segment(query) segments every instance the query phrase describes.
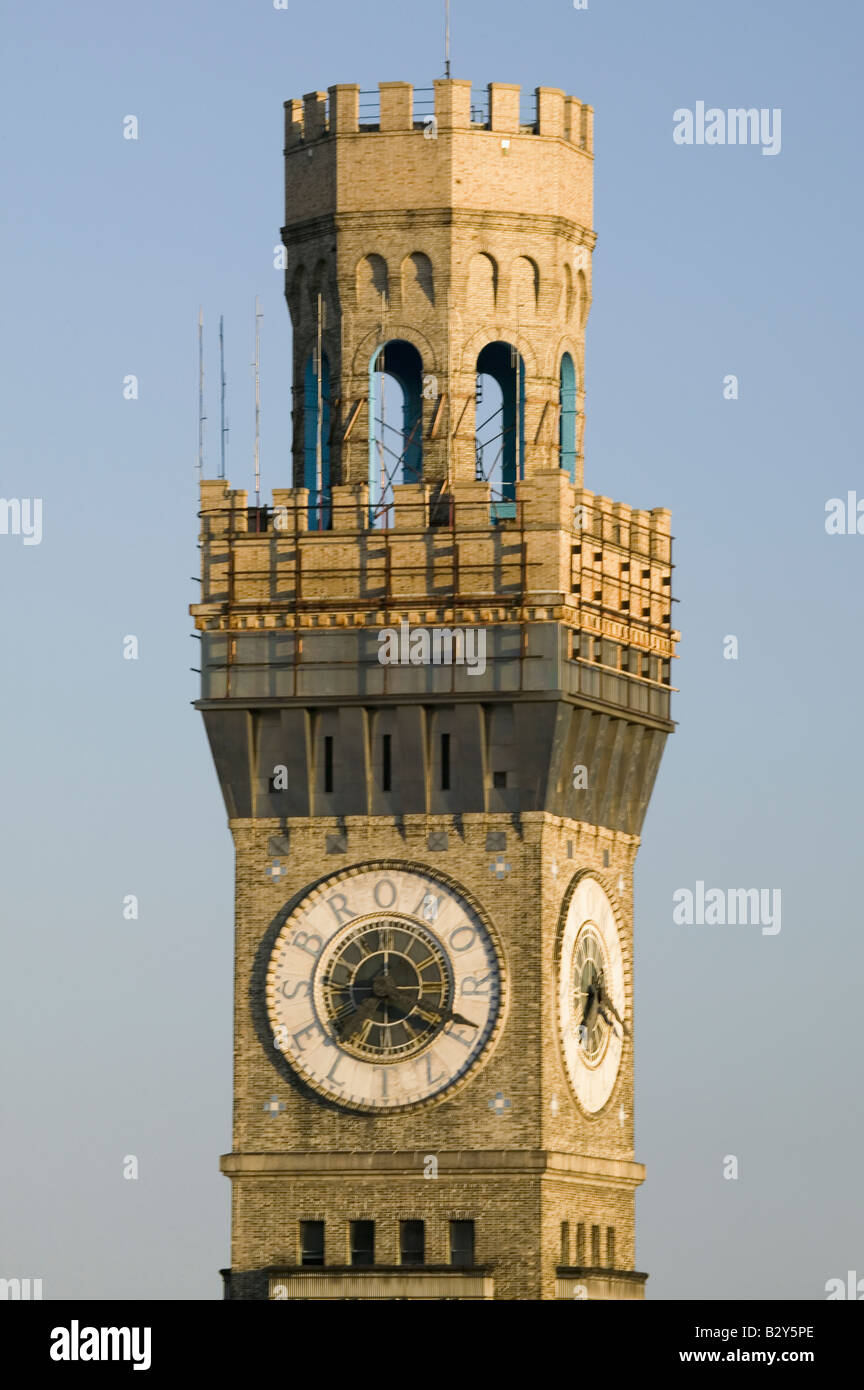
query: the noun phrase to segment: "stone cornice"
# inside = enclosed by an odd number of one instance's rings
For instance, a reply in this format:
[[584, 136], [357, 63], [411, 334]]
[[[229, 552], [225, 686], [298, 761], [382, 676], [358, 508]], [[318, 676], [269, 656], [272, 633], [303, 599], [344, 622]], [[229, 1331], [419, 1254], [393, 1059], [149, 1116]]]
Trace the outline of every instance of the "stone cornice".
[[[540, 1150], [437, 1152], [439, 1176], [474, 1176], [486, 1178], [541, 1177], [596, 1183], [600, 1185], [632, 1189], [644, 1181], [645, 1165], [631, 1161]], [[317, 1152], [234, 1153], [223, 1155], [220, 1160], [221, 1171], [231, 1178], [261, 1177], [313, 1177], [317, 1180], [343, 1181], [346, 1176], [376, 1178], [383, 1176], [416, 1179], [419, 1164], [422, 1170], [422, 1153], [411, 1151], [398, 1152], [381, 1151], [361, 1153], [339, 1153]]]
[[597, 240], [597, 232], [571, 219], [553, 215], [453, 208], [432, 208], [407, 211], [389, 210], [328, 213], [280, 228], [283, 244], [290, 245], [332, 235], [334, 231], [350, 231], [354, 225], [361, 229], [365, 239], [371, 231], [385, 232], [417, 226], [466, 228], [472, 230], [525, 231], [530, 229], [533, 234], [559, 235], [579, 246], [585, 246], [593, 250]]

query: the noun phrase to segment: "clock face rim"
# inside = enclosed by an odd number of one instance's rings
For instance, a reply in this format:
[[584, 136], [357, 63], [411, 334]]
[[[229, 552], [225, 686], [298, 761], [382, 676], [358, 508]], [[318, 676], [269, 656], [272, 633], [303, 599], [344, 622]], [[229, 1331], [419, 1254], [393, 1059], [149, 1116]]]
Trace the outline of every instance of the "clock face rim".
[[[617, 900], [599, 873], [589, 867], [577, 872], [569, 883], [560, 910], [555, 955], [555, 981], [556, 1027], [563, 1070], [572, 1097], [582, 1114], [589, 1119], [599, 1119], [613, 1100], [621, 1077], [627, 1037], [619, 1039], [615, 1030], [609, 1031], [602, 1053], [592, 1062], [586, 1062], [580, 1053], [577, 1065], [581, 1068], [581, 1075], [575, 1074], [568, 1047], [567, 1034], [573, 1018], [565, 1022], [562, 1005], [566, 983], [568, 993], [572, 997], [571, 976], [577, 948], [585, 927], [590, 927], [599, 939], [605, 960], [612, 973], [616, 968], [616, 962], [609, 959], [610, 951], [603, 930], [594, 916], [586, 917], [576, 929], [568, 948], [567, 941], [571, 904], [580, 886], [591, 880], [596, 885], [608, 904], [616, 939], [617, 967], [620, 971], [621, 999], [614, 998], [615, 1004], [626, 1024], [629, 973], [624, 950], [624, 939]], [[602, 1104], [592, 1109], [580, 1091], [580, 1083], [598, 1073], [613, 1051], [618, 1054], [614, 1064], [614, 1073]]]
[[[276, 932], [267, 936], [263, 1000], [268, 1036], [268, 1047], [275, 1050], [275, 1064], [297, 1088], [341, 1112], [383, 1117], [413, 1113], [447, 1102], [472, 1081], [490, 1059], [505, 1026], [509, 1001], [509, 974], [501, 937], [487, 910], [470, 890], [448, 873], [417, 860], [388, 859], [366, 860], [337, 869], [310, 882], [291, 896], [272, 922]], [[465, 1068], [431, 1094], [396, 1105], [383, 1106], [344, 1098], [295, 1064], [291, 1054], [278, 1044], [275, 1030], [281, 1020], [274, 1017], [272, 980], [284, 937], [299, 924], [298, 914], [339, 885], [358, 875], [399, 871], [437, 884], [466, 907], [485, 932], [497, 971], [496, 988], [483, 1040]], [[310, 972], [310, 997], [319, 995], [318, 967], [335, 942], [372, 914], [361, 912], [325, 943]], [[377, 909], [381, 919], [391, 915], [412, 920], [411, 914], [394, 907]], [[413, 1057], [420, 1057], [434, 1045], [439, 1031]], [[450, 971], [453, 967], [451, 956], [444, 942], [440, 943]], [[369, 1059], [368, 1065], [377, 1066], [394, 1064]], [[428, 932], [429, 924], [417, 917], [417, 924]], [[363, 1060], [345, 1050], [343, 1055], [354, 1061]]]

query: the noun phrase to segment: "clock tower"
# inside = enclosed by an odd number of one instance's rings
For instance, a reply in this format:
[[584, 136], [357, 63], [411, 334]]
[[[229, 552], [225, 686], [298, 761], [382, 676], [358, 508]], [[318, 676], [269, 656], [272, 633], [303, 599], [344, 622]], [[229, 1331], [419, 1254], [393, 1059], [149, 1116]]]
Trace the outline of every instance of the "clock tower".
[[202, 641], [202, 711], [237, 851], [233, 1143], [221, 1166], [232, 1182], [232, 1254], [224, 1288], [228, 1299], [642, 1299], [646, 1275], [636, 1270], [634, 1195], [645, 1171], [633, 1158], [633, 860], [670, 721], [671, 567], [669, 512], [636, 510], [583, 488], [584, 331], [591, 298], [593, 111], [558, 89], [538, 88], [526, 113], [517, 86], [445, 80], [426, 91], [386, 82], [373, 94], [345, 84], [286, 103], [285, 291], [293, 328], [293, 487], [278, 486], [265, 506], [221, 480], [201, 484], [202, 596], [192, 610]]

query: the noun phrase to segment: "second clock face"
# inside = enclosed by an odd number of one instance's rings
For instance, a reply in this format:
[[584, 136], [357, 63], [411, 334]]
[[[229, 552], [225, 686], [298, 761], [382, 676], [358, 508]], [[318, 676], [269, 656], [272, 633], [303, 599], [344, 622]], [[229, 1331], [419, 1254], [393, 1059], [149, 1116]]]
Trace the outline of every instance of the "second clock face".
[[280, 930], [267, 975], [268, 1013], [276, 1042], [294, 1070], [312, 1087], [347, 1108], [372, 1111], [396, 1110], [424, 1102], [449, 1089], [476, 1064], [491, 1038], [500, 1009], [501, 977], [498, 954], [486, 925], [458, 890], [417, 868], [365, 865], [331, 878], [311, 892], [295, 909]]
[[588, 874], [578, 880], [570, 897], [559, 950], [559, 1023], [568, 1075], [577, 1098], [587, 1112], [596, 1113], [607, 1103], [617, 1079], [626, 1028], [623, 956], [613, 907], [601, 884]]

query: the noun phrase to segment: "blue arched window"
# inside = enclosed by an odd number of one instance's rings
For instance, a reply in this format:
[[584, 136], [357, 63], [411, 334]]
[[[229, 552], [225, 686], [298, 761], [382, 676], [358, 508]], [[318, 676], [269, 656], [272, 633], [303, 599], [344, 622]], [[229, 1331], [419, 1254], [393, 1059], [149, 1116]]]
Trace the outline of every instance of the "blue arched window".
[[576, 375], [573, 360], [569, 353], [565, 353], [561, 358], [560, 379], [559, 454], [560, 467], [568, 472], [571, 482], [575, 483], [576, 475], [577, 429], [577, 402]]
[[319, 414], [319, 384], [316, 366], [316, 353], [312, 351], [307, 359], [304, 375], [304, 473], [303, 486], [309, 490], [309, 530], [329, 529], [331, 522], [330, 413], [330, 372], [328, 358], [323, 353], [320, 387], [320, 419]]
[[523, 360], [512, 345], [500, 341], [485, 345], [477, 359], [477, 386], [475, 426], [476, 478], [492, 483], [492, 521], [516, 516], [516, 482], [524, 477], [525, 437], [525, 373]]
[[419, 483], [422, 479], [422, 360], [416, 347], [404, 340], [392, 340], [376, 349], [370, 363], [369, 396], [369, 463], [370, 523], [374, 528], [392, 525], [393, 485]]

